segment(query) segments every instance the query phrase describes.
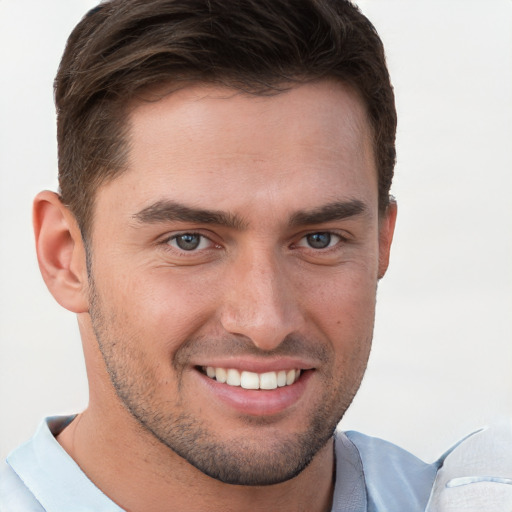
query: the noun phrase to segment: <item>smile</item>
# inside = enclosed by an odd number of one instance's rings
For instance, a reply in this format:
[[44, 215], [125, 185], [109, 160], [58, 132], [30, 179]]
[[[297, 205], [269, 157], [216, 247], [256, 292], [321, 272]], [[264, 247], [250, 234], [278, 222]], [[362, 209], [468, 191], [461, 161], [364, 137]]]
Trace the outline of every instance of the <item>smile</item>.
[[292, 385], [298, 380], [301, 374], [301, 369], [295, 369], [258, 373], [247, 371], [240, 371], [236, 369], [215, 367], [208, 366], [206, 367], [201, 367], [202, 372], [210, 378], [222, 383], [230, 386], [253, 390], [271, 390]]

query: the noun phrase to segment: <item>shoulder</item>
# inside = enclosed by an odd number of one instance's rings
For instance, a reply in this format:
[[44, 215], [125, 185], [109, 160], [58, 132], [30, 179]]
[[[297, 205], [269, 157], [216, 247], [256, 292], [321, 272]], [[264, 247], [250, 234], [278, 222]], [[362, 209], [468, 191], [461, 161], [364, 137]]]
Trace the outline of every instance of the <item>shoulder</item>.
[[406, 510], [410, 512], [423, 512], [428, 501], [437, 472], [441, 464], [441, 460], [431, 464], [426, 463], [400, 447], [381, 439], [365, 435], [357, 432], [350, 431], [343, 434], [355, 447], [360, 457], [363, 476], [366, 488], [369, 511], [394, 510]]
[[40, 478], [51, 478], [52, 464], [48, 464], [51, 455], [58, 447], [53, 435], [61, 429], [72, 420], [73, 416], [67, 417], [55, 417], [42, 421], [33, 437], [11, 452], [6, 461], [0, 461], [0, 512], [45, 512], [45, 507], [41, 501], [41, 494], [36, 492]]
[[13, 469], [6, 463], [6, 462], [0, 461], [0, 512], [44, 512], [43, 508]]
[[[354, 432], [339, 434], [354, 445], [360, 459], [361, 473], [365, 483], [369, 512], [392, 511], [423, 512], [455, 512], [488, 510], [508, 512], [512, 509], [512, 423], [508, 421], [472, 433], [457, 443], [432, 464], [426, 463], [399, 447], [383, 440]], [[343, 450], [343, 444], [336, 448], [336, 452]]]
[[42, 512], [46, 510], [70, 512], [80, 510], [84, 511], [107, 512], [121, 511], [123, 510], [102, 493], [54, 438], [75, 416], [48, 418], [41, 423], [34, 436], [28, 441], [13, 451], [7, 458], [7, 464], [3, 463], [1, 476], [0, 495], [0, 512]]
[[444, 456], [443, 466], [439, 469], [427, 510], [429, 512], [457, 512], [481, 510], [490, 510], [498, 512], [509, 512], [512, 508], [512, 421], [507, 421], [482, 429], [466, 437]]

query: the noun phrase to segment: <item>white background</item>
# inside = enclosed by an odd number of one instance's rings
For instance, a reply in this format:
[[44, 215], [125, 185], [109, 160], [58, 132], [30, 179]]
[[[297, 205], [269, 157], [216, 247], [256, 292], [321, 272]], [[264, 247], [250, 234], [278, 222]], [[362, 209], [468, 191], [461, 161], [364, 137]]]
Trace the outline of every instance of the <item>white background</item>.
[[[380, 285], [374, 347], [367, 373], [360, 392], [341, 426], [346, 429], [356, 429], [397, 443], [430, 461], [457, 439], [480, 425], [499, 420], [512, 412], [512, 0], [362, 0], [358, 3], [377, 27], [386, 47], [399, 110], [398, 161], [393, 191], [399, 201], [399, 218], [390, 271]], [[31, 435], [42, 416], [80, 411], [87, 403], [86, 381], [77, 326], [72, 314], [60, 309], [46, 290], [37, 268], [31, 229], [31, 200], [40, 189], [56, 187], [56, 152], [52, 82], [68, 33], [93, 2], [86, 0], [0, 0], [0, 457]]]

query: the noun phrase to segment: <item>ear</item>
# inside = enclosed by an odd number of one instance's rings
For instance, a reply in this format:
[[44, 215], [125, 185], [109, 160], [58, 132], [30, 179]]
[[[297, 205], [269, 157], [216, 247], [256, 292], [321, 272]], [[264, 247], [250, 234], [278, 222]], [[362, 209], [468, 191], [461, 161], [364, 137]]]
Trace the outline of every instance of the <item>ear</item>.
[[39, 267], [43, 278], [50, 292], [60, 305], [73, 312], [80, 313], [88, 311], [88, 284], [85, 251], [80, 230], [73, 215], [54, 192], [44, 191], [36, 196], [33, 207], [33, 222]]
[[397, 212], [397, 204], [394, 198], [391, 197], [385, 212], [381, 216], [379, 220], [379, 255], [378, 278], [381, 279], [385, 274], [389, 264], [390, 251], [396, 222]]

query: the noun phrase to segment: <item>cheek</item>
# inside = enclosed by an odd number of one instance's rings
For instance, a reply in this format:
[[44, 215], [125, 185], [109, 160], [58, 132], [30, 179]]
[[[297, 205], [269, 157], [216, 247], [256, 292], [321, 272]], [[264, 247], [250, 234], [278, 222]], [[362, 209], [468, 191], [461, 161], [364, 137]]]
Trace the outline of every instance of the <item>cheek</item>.
[[322, 319], [322, 323], [335, 328], [344, 326], [353, 329], [360, 327], [364, 328], [367, 318], [373, 319], [375, 307], [377, 280], [373, 272], [360, 271], [354, 272], [347, 268], [342, 268], [325, 276], [321, 279], [302, 280], [298, 291], [305, 301], [305, 308], [317, 317]]
[[212, 292], [215, 288], [208, 280], [191, 278], [178, 270], [167, 268], [160, 268], [144, 274], [120, 277], [117, 281], [120, 285], [113, 284], [105, 288], [103, 301], [113, 310], [116, 325], [127, 334], [128, 338], [143, 344], [144, 351], [156, 357], [164, 352], [171, 356], [187, 338], [193, 336], [212, 315], [213, 306], [216, 302]]
[[376, 299], [376, 279], [368, 272], [349, 272], [339, 271], [329, 279], [320, 287], [311, 287], [309, 293], [302, 292], [307, 299], [304, 307], [312, 323], [330, 343], [338, 364], [354, 363], [356, 359], [361, 358], [365, 359], [369, 351], [373, 330]]

